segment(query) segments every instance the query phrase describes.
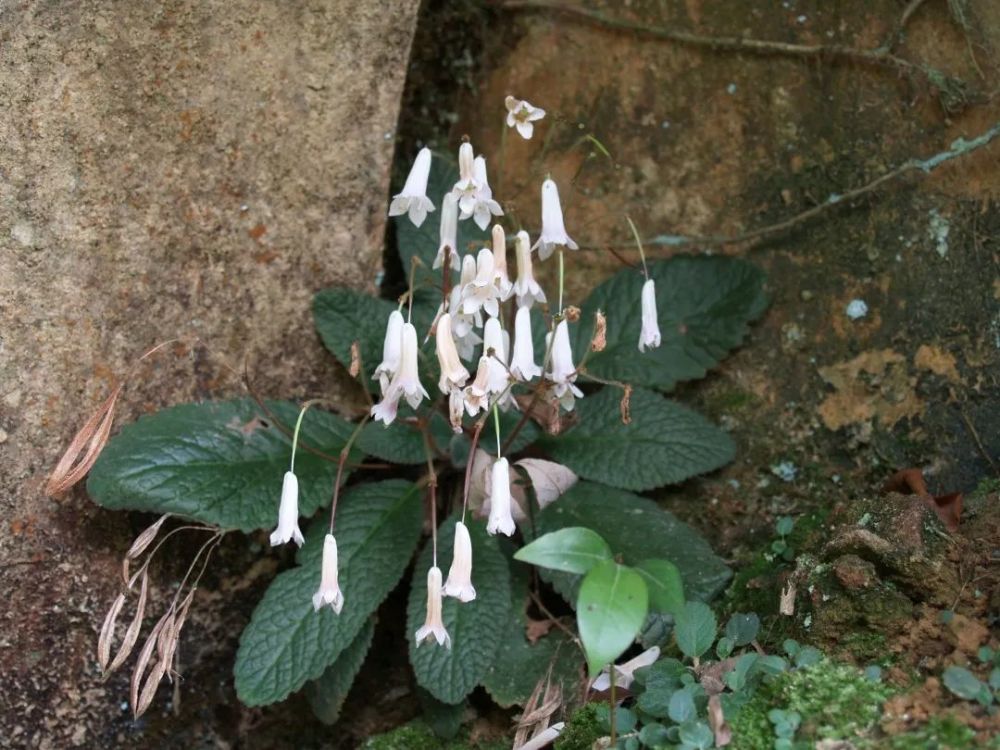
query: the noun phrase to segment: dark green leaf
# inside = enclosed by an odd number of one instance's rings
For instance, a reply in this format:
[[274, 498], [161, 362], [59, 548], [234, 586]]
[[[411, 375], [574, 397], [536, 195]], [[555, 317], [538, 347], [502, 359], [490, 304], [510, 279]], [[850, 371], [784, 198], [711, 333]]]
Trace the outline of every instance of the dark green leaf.
[[967, 669], [959, 666], [949, 666], [942, 675], [942, 682], [948, 690], [960, 698], [967, 700], [976, 700], [986, 686], [980, 680]]
[[718, 639], [716, 643], [716, 654], [720, 660], [728, 658], [732, 653], [735, 646], [733, 639], [727, 636], [725, 636]]
[[727, 622], [725, 629], [726, 636], [732, 639], [734, 645], [738, 647], [747, 645], [753, 641], [757, 636], [760, 626], [760, 619], [756, 613], [734, 613]]
[[552, 683], [561, 686], [564, 696], [573, 695], [580, 682], [583, 663], [582, 655], [572, 640], [561, 630], [555, 628], [532, 644], [526, 638], [527, 617], [525, 612], [532, 570], [529, 565], [511, 560], [511, 612], [496, 655], [482, 681], [483, 686], [497, 704], [505, 708], [526, 703], [539, 680], [548, 677]]
[[[431, 277], [440, 283], [440, 269], [433, 271], [432, 267], [440, 242], [440, 221], [443, 196], [452, 189], [459, 178], [457, 165], [451, 155], [435, 152], [433, 156], [427, 190], [427, 195], [437, 208], [429, 215], [418, 229], [405, 215], [396, 218], [396, 224], [399, 252], [406, 272], [408, 273], [414, 256], [419, 256], [423, 264], [417, 278]], [[490, 234], [479, 229], [471, 218], [458, 222], [457, 250], [462, 254], [475, 251], [484, 246], [490, 246]]]
[[370, 647], [374, 632], [374, 619], [370, 618], [352, 642], [323, 673], [319, 678], [306, 684], [303, 691], [316, 717], [325, 724], [334, 724], [337, 720], [349, 690], [363, 663]]
[[652, 606], [639, 636], [639, 642], [645, 650], [655, 646], [662, 648], [670, 643], [673, 630], [673, 615], [652, 611]]
[[642, 744], [651, 748], [657, 748], [666, 745], [669, 740], [669, 734], [666, 728], [661, 724], [653, 722], [644, 725], [639, 733], [639, 739]]
[[381, 362], [384, 338], [389, 315], [396, 308], [395, 304], [352, 289], [335, 287], [322, 290], [315, 295], [313, 302], [314, 323], [323, 342], [345, 368], [351, 364], [351, 346], [354, 341], [359, 342], [364, 371], [363, 377], [367, 383], [371, 383], [370, 389], [378, 390], [370, 379], [375, 369]]
[[[97, 503], [108, 508], [175, 514], [227, 528], [248, 531], [275, 526], [284, 473], [289, 469], [291, 442], [251, 399], [184, 404], [164, 409], [128, 425], [108, 443], [90, 474], [87, 490]], [[334, 415], [313, 408], [303, 420], [295, 466], [299, 484], [299, 511], [306, 518], [330, 500], [337, 465], [301, 449], [306, 445], [335, 457], [346, 443], [355, 426]], [[294, 426], [299, 407], [289, 402], [267, 402], [267, 407], [288, 428]]]
[[[432, 562], [432, 548], [429, 541], [415, 565], [408, 606], [407, 629], [410, 658], [418, 683], [438, 699], [446, 703], [457, 703], [470, 693], [483, 678], [492, 663], [510, 612], [510, 575], [507, 562], [498, 546], [496, 538], [486, 535], [484, 523], [469, 521], [468, 525], [473, 549], [472, 581], [478, 596], [473, 602], [461, 603], [453, 597], [445, 597], [442, 610], [443, 622], [451, 638], [452, 646], [449, 650], [430, 640], [417, 647], [413, 635], [424, 623], [426, 611], [426, 576]], [[451, 563], [456, 518], [450, 518], [438, 530], [438, 559], [445, 579]]]
[[[701, 378], [744, 339], [749, 323], [761, 315], [769, 302], [763, 288], [764, 274], [759, 268], [739, 258], [679, 256], [665, 261], [655, 261], [649, 264], [650, 277], [655, 280], [658, 316], [662, 339], [661, 347], [640, 354], [637, 347], [641, 326], [640, 292], [645, 279], [637, 269], [623, 270], [597, 287], [583, 305], [581, 319], [588, 322], [597, 308], [607, 312], [607, 347], [587, 360], [588, 370], [601, 377], [649, 387], [672, 389], [677, 382]], [[576, 326], [574, 351], [582, 352], [589, 342], [589, 326]]]
[[632, 569], [609, 560], [596, 564], [582, 580], [576, 606], [578, 627], [586, 655], [591, 676], [596, 675], [602, 667], [614, 661], [630, 646], [644, 621], [648, 610], [648, 594], [642, 578]]
[[625, 489], [644, 490], [682, 481], [690, 477], [716, 469], [732, 460], [735, 450], [731, 438], [699, 414], [652, 391], [636, 388], [631, 397], [631, 423], [626, 425], [621, 422], [619, 406], [622, 393], [618, 388], [607, 387], [579, 401], [576, 408], [579, 418], [577, 424], [561, 435], [542, 437], [541, 443], [553, 459], [565, 465], [582, 477]]
[[468, 703], [464, 700], [454, 704], [444, 703], [438, 700], [427, 691], [418, 686], [417, 692], [423, 715], [424, 720], [438, 738], [445, 740], [453, 739], [458, 733], [464, 720]]
[[807, 668], [816, 665], [822, 660], [823, 656], [821, 652], [816, 648], [811, 646], [806, 646], [799, 651], [795, 658], [796, 667], [803, 668]]
[[698, 658], [708, 651], [715, 639], [717, 627], [717, 623], [713, 610], [702, 602], [688, 602], [683, 609], [675, 616], [675, 637], [679, 648], [688, 658]]
[[403, 480], [391, 480], [360, 485], [345, 494], [338, 509], [335, 535], [338, 543], [340, 583], [346, 603], [338, 616], [328, 606], [314, 613], [311, 598], [319, 586], [322, 539], [326, 531], [326, 519], [320, 519], [309, 528], [299, 559], [301, 566], [279, 574], [262, 598], [241, 637], [235, 668], [235, 683], [238, 697], [249, 706], [278, 702], [310, 680], [318, 678], [355, 639], [369, 617], [397, 583], [409, 563], [420, 535], [422, 512], [419, 487]]
[[738, 658], [732, 670], [725, 674], [724, 679], [725, 684], [733, 691], [737, 692], [744, 689], [747, 685], [751, 672], [756, 665], [760, 657], [756, 652], [750, 652], [742, 655]]
[[667, 560], [657, 559], [649, 559], [641, 562], [636, 566], [637, 572], [644, 578], [648, 589], [651, 609], [661, 613], [675, 614], [683, 608], [685, 602], [682, 578], [679, 570], [675, 564]]
[[[720, 591], [729, 580], [731, 572], [715, 554], [700, 534], [651, 501], [627, 492], [588, 482], [579, 482], [556, 502], [546, 507], [537, 517], [537, 533], [541, 534], [572, 526], [583, 526], [597, 531], [608, 544], [614, 554], [619, 555], [626, 565], [636, 565], [647, 559], [666, 559], [677, 565], [683, 579], [686, 596], [693, 599], [710, 599]], [[575, 601], [579, 576], [543, 570], [543, 577], [552, 583], [567, 602]]]
[[698, 721], [690, 721], [680, 726], [680, 740], [687, 748], [694, 748], [698, 750], [706, 750], [714, 746], [714, 735], [710, 728], [706, 723]]
[[[399, 420], [388, 426], [379, 422], [369, 422], [362, 430], [357, 440], [358, 448], [365, 453], [386, 461], [401, 464], [424, 464], [427, 459], [422, 433], [416, 424]], [[441, 453], [447, 453], [453, 433], [449, 424], [439, 412], [433, 412], [430, 421], [430, 431], [434, 446]]]
[[570, 573], [585, 574], [598, 563], [612, 558], [610, 548], [600, 535], [593, 530], [583, 527], [568, 527], [542, 536], [518, 550], [514, 559], [541, 567]]
[[669, 718], [677, 724], [681, 724], [696, 717], [696, 710], [693, 691], [689, 688], [684, 688], [674, 692], [670, 699], [668, 710]]

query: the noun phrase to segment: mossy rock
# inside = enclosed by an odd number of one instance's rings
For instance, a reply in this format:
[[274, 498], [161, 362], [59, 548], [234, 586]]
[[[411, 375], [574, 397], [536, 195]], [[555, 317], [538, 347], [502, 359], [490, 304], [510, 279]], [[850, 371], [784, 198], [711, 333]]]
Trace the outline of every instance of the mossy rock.
[[786, 672], [762, 687], [730, 722], [733, 732], [732, 750], [772, 750], [776, 738], [767, 713], [772, 709], [797, 712], [801, 717], [801, 724], [795, 736], [796, 746], [813, 747], [816, 741], [825, 739], [857, 741], [871, 731], [880, 717], [882, 704], [894, 691], [887, 685], [869, 680], [857, 668], [825, 659], [810, 667]]
[[561, 734], [554, 744], [555, 750], [591, 750], [596, 740], [605, 735], [596, 713], [596, 704], [586, 704], [572, 715]]
[[470, 741], [466, 739], [443, 740], [436, 736], [431, 728], [424, 721], [416, 720], [389, 732], [370, 737], [362, 746], [362, 750], [509, 750], [511, 740], [504, 738], [487, 741]]

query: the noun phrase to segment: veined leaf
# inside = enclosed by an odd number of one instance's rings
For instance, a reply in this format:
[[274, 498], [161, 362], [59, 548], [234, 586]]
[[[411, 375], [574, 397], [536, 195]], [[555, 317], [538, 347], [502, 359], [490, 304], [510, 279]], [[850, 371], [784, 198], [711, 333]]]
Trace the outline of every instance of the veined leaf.
[[657, 612], [675, 615], [682, 609], [685, 603], [682, 578], [678, 567], [671, 561], [659, 559], [651, 559], [640, 562], [636, 567], [637, 572], [643, 577], [649, 591], [650, 609]]
[[[442, 610], [443, 622], [451, 638], [451, 649], [445, 648], [430, 640], [417, 646], [413, 635], [425, 622], [427, 593], [426, 578], [433, 559], [432, 545], [428, 541], [415, 566], [408, 604], [407, 630], [410, 658], [418, 683], [440, 701], [450, 704], [457, 703], [470, 693], [483, 678], [494, 659], [502, 632], [510, 614], [510, 577], [507, 562], [498, 546], [496, 538], [487, 535], [483, 522], [467, 521], [473, 549], [472, 582], [478, 595], [474, 601], [463, 603], [452, 597], [445, 597]], [[451, 562], [456, 518], [452, 517], [438, 529], [438, 565], [446, 579]]]
[[[655, 284], [658, 318], [662, 339], [660, 347], [639, 354], [638, 343], [641, 326], [640, 294], [645, 277], [636, 269], [625, 269], [595, 288], [583, 306], [581, 320], [589, 322], [597, 309], [605, 310], [607, 317], [607, 347], [587, 360], [587, 369], [600, 377], [628, 382], [634, 385], [670, 390], [677, 382], [701, 378], [744, 339], [749, 323], [761, 316], [769, 303], [764, 288], [765, 275], [761, 270], [745, 260], [720, 256], [678, 256], [667, 260], [650, 262], [647, 267]], [[574, 351], [581, 352], [589, 342], [590, 326], [576, 326]]]
[[353, 682], [359, 672], [368, 653], [374, 633], [374, 617], [369, 619], [355, 639], [323, 673], [319, 678], [306, 684], [304, 690], [307, 699], [314, 713], [319, 720], [328, 725], [334, 724], [339, 717], [341, 709]]
[[675, 636], [678, 646], [683, 653], [690, 658], [698, 658], [708, 651], [715, 639], [717, 632], [717, 623], [713, 610], [702, 602], [693, 601], [686, 603], [685, 607], [675, 616]]
[[420, 535], [422, 512], [419, 487], [400, 479], [360, 485], [345, 494], [338, 509], [335, 532], [339, 556], [339, 582], [346, 602], [339, 616], [328, 606], [315, 613], [311, 600], [319, 585], [322, 541], [327, 529], [326, 519], [319, 519], [310, 527], [299, 555], [300, 566], [279, 574], [266, 592], [241, 637], [235, 665], [235, 686], [241, 702], [253, 706], [277, 702], [322, 674], [356, 638], [370, 616], [397, 583], [411, 559]]
[[614, 661], [631, 645], [644, 621], [648, 610], [648, 595], [644, 580], [632, 569], [609, 559], [596, 564], [582, 580], [576, 607], [578, 627], [584, 647], [591, 676], [598, 674], [603, 666]]
[[[597, 531], [607, 543], [614, 555], [619, 556], [625, 564], [634, 566], [650, 559], [663, 559], [674, 563], [680, 571], [687, 599], [708, 600], [721, 591], [731, 576], [730, 570], [698, 532], [649, 500], [630, 493], [589, 482], [580, 482], [554, 503], [544, 509], [537, 517], [535, 533], [539, 535], [566, 527], [583, 526]], [[559, 593], [570, 602], [575, 602], [579, 576], [551, 571], [542, 571], [543, 578], [551, 582]]]
[[[109, 442], [89, 475], [88, 491], [97, 503], [108, 508], [176, 514], [225, 528], [246, 531], [270, 527], [276, 523], [283, 476], [288, 469], [291, 455], [291, 439], [278, 429], [252, 400], [236, 400], [181, 404], [143, 417], [126, 427]], [[335, 457], [346, 443], [355, 426], [332, 414], [313, 409], [303, 419], [295, 465], [299, 486], [299, 513], [307, 517], [330, 501], [337, 464], [307, 452], [305, 445]], [[267, 406], [288, 429], [295, 423], [299, 407], [289, 402], [267, 402]]]
[[637, 388], [631, 395], [632, 422], [627, 425], [621, 422], [619, 407], [621, 390], [607, 387], [577, 403], [579, 422], [560, 436], [545, 436], [539, 441], [553, 459], [565, 465], [582, 477], [625, 489], [644, 490], [678, 482], [723, 466], [734, 458], [735, 448], [730, 437], [699, 414], [652, 391]]
[[593, 530], [583, 527], [568, 527], [541, 536], [517, 551], [514, 555], [514, 559], [541, 567], [571, 573], [584, 574], [599, 563], [612, 558], [611, 550], [601, 536]]

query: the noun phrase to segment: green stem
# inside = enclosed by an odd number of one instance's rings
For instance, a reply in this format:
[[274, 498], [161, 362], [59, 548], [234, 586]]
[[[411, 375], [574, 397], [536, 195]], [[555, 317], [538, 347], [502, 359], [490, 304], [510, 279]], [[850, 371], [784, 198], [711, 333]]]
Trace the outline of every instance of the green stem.
[[493, 412], [497, 446], [497, 455], [499, 459], [501, 456], [500, 423], [498, 406], [495, 401], [493, 407]]
[[306, 412], [311, 406], [324, 401], [324, 399], [311, 399], [303, 403], [297, 418], [293, 433], [292, 449], [291, 454], [290, 467], [289, 471], [294, 474], [294, 465], [300, 431], [304, 416]]
[[564, 276], [564, 252], [561, 246], [558, 251], [559, 263], [558, 295], [558, 314], [561, 315], [563, 310]]
[[641, 240], [635, 225], [629, 215], [626, 214], [625, 217], [631, 230], [640, 254], [644, 275], [647, 280], [649, 278], [648, 269]]
[[340, 489], [344, 466], [354, 442], [370, 418], [370, 414], [366, 414], [356, 427], [345, 444], [340, 453], [331, 506], [329, 528], [329, 532], [332, 536], [334, 530], [336, 511], [340, 493]]

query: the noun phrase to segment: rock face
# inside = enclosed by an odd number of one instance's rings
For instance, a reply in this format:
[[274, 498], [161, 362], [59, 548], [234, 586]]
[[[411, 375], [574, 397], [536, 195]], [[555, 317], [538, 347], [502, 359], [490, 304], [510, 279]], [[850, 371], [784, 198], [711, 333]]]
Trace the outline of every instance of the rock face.
[[[115, 744], [114, 720], [123, 725], [118, 688], [101, 689], [94, 678], [93, 635], [114, 588], [113, 564], [131, 535], [124, 519], [97, 510], [80, 491], [56, 503], [42, 496], [43, 480], [71, 436], [118, 378], [128, 379], [120, 420], [178, 401], [236, 394], [245, 361], [265, 395], [327, 395], [340, 389], [334, 368], [313, 331], [310, 307], [313, 292], [334, 283], [372, 289], [381, 263], [388, 179], [395, 129], [418, 4], [417, 0], [316, 0], [275, 3], [212, 0], [133, 3], [88, 1], [0, 4], [0, 101], [0, 352], [0, 579], [6, 605], [0, 605], [0, 669], [7, 682], [0, 698], [0, 736], [20, 747]], [[136, 357], [161, 341], [183, 339], [129, 374]]]

